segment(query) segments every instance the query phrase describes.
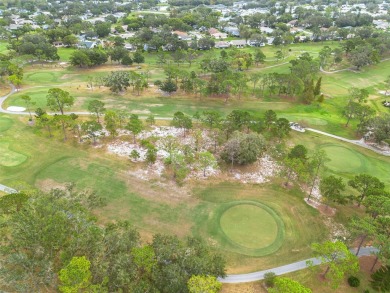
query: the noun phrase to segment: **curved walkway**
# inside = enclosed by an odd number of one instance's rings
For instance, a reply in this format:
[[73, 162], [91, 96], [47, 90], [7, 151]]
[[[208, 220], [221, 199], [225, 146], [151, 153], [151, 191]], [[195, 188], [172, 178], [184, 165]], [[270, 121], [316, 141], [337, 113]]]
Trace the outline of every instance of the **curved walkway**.
[[[258, 281], [264, 279], [264, 275], [269, 272], [273, 272], [277, 275], [280, 275], [305, 269], [309, 267], [308, 262], [316, 266], [322, 263], [320, 259], [316, 258], [311, 258], [305, 260], [296, 262], [286, 265], [261, 271], [251, 273], [243, 274], [236, 274], [228, 275], [224, 278], [219, 278], [218, 280], [223, 283], [241, 283]], [[363, 247], [360, 251], [358, 256], [367, 256], [372, 254], [378, 252], [378, 249], [371, 247]], [[351, 253], [356, 251], [351, 249]]]

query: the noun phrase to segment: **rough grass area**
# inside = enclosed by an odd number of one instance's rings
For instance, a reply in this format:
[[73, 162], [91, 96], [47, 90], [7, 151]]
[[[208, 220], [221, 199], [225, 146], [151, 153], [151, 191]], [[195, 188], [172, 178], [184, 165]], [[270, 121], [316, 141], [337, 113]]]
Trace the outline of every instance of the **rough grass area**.
[[219, 221], [222, 237], [236, 252], [247, 254], [254, 256], [261, 256], [273, 253], [282, 245], [284, 237], [284, 225], [282, 221], [276, 213], [266, 205], [257, 202], [247, 201], [241, 201], [239, 202], [233, 202], [223, 205], [218, 209]]

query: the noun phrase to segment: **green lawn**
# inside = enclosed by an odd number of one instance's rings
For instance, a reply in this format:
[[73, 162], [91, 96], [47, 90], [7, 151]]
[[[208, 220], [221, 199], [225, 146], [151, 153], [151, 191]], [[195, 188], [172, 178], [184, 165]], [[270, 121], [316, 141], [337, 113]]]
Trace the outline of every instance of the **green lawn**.
[[[89, 100], [98, 99], [106, 103], [107, 108], [122, 109], [134, 113], [142, 115], [152, 114], [163, 117], [170, 117], [179, 110], [191, 116], [198, 111], [213, 109], [225, 114], [238, 108], [252, 112], [263, 112], [269, 109], [273, 109], [281, 116], [314, 128], [350, 138], [356, 138], [354, 130], [356, 122], [352, 120], [350, 128], [342, 127], [346, 120], [342, 116], [347, 97], [347, 91], [350, 86], [368, 87], [371, 96], [369, 102], [377, 111], [382, 112], [388, 111], [379, 103], [385, 99], [378, 95], [378, 90], [384, 90], [384, 80], [388, 74], [389, 60], [363, 69], [357, 73], [349, 71], [345, 71], [333, 74], [319, 74], [322, 78], [322, 92], [326, 95], [325, 102], [320, 105], [304, 105], [289, 98], [277, 97], [262, 97], [258, 99], [250, 96], [239, 99], [235, 97], [229, 99], [226, 105], [223, 97], [209, 97], [199, 98], [179, 93], [166, 97], [161, 97], [156, 87], [152, 87], [138, 96], [130, 89], [124, 94], [112, 94], [108, 89], [96, 87], [92, 90], [87, 87], [87, 79], [105, 75], [114, 70], [127, 70], [121, 66], [108, 64], [94, 68], [84, 69], [69, 67], [64, 68], [51, 64], [29, 66], [25, 68], [23, 91], [14, 95], [7, 100], [4, 106], [26, 106], [20, 98], [22, 94], [29, 94], [36, 107], [45, 108], [47, 91], [53, 87], [59, 87], [70, 92], [76, 99], [75, 105], [69, 111], [86, 111]], [[332, 47], [340, 46], [339, 42], [326, 42], [324, 43], [310, 43], [294, 44], [289, 47], [288, 58], [280, 61], [268, 61], [258, 67], [250, 67], [249, 72], [259, 71], [264, 74], [273, 72], [288, 73], [290, 65], [284, 63], [298, 56], [303, 52], [308, 52], [316, 57], [319, 51], [326, 45]], [[154, 53], [144, 53], [146, 59], [141, 69], [137, 69], [137, 64], [128, 68], [139, 72], [150, 71], [150, 81], [161, 80], [165, 78], [162, 68], [156, 64], [158, 56]], [[190, 68], [188, 64], [181, 64], [180, 69], [186, 71], [198, 70], [200, 60], [205, 57], [214, 58], [219, 58], [221, 50], [214, 49], [212, 50], [199, 52], [200, 56]], [[275, 52], [280, 49], [273, 46], [261, 47], [268, 60], [273, 60]], [[67, 60], [74, 49], [68, 48], [58, 48], [62, 60]], [[248, 47], [242, 50], [253, 54], [256, 49]], [[226, 49], [228, 53], [234, 49]], [[168, 56], [170, 52], [163, 52]]]
[[378, 64], [369, 66], [362, 68], [359, 72], [345, 71], [340, 72], [332, 74], [322, 74], [323, 78], [322, 84], [324, 93], [333, 97], [341, 96], [348, 94], [348, 88], [353, 87], [365, 88], [369, 88], [373, 94], [377, 94], [377, 90], [389, 75], [390, 60], [387, 60]]
[[274, 242], [276, 238], [278, 229], [277, 225], [272, 215], [262, 208], [255, 205], [245, 204], [240, 204], [230, 208], [224, 212], [220, 219], [220, 225], [222, 230], [226, 235], [230, 239], [235, 243], [242, 246], [254, 249], [258, 248], [262, 248]]
[[5, 52], [9, 50], [7, 48], [8, 44], [8, 43], [4, 41], [0, 41], [0, 53], [5, 54], [3, 53], [7, 53]]
[[1, 141], [0, 144], [0, 155], [1, 153], [0, 160], [0, 165], [3, 166], [8, 167], [12, 167], [17, 166], [23, 163], [27, 158], [26, 156], [20, 153], [16, 152], [11, 149], [10, 150], [10, 146], [8, 142]]
[[390, 188], [390, 177], [387, 175], [390, 174], [390, 157], [382, 156], [370, 150], [362, 148], [361, 147], [337, 140], [318, 134], [310, 132], [300, 133], [294, 131], [292, 141], [298, 144], [302, 144], [312, 150], [317, 149], [321, 149], [326, 152], [331, 161], [326, 164], [327, 168], [326, 173], [341, 176], [347, 180], [360, 173], [366, 173], [377, 177], [385, 183], [388, 188]]
[[[196, 224], [193, 228], [193, 233], [207, 240], [213, 246], [219, 247], [230, 252], [226, 256], [229, 263], [229, 272], [233, 273], [244, 271], [248, 272], [260, 269], [265, 269], [302, 259], [310, 253], [309, 243], [325, 237], [328, 229], [322, 225], [322, 219], [319, 215], [318, 211], [305, 204], [302, 199], [303, 195], [298, 189], [286, 190], [278, 184], [260, 185], [255, 185], [224, 182], [216, 184], [210, 184], [195, 188], [194, 193], [201, 202], [191, 213]], [[261, 207], [268, 206], [267, 212], [274, 213], [272, 218], [278, 225], [278, 235], [274, 243], [276, 247], [268, 247], [275, 252], [269, 256], [267, 251], [245, 247], [241, 239], [241, 245], [235, 243], [223, 233], [219, 219], [234, 223], [230, 218], [223, 219], [227, 207], [238, 207], [242, 204], [253, 202], [259, 203]], [[243, 228], [248, 234], [245, 238], [255, 237], [259, 239], [264, 232], [264, 237], [268, 237], [273, 234], [272, 230], [262, 230], [257, 232], [249, 227]], [[226, 228], [229, 236], [238, 237], [240, 232], [233, 227]], [[252, 213], [254, 217], [264, 217], [263, 213]], [[239, 209], [233, 213], [245, 214], [245, 210]], [[246, 241], [255, 245], [256, 239]], [[285, 238], [281, 244], [276, 240]], [[262, 257], [252, 257], [257, 253]], [[278, 223], [278, 219], [282, 219], [282, 224]]]
[[285, 230], [283, 222], [277, 214], [270, 208], [267, 205], [252, 201], [234, 201], [222, 205], [217, 209], [215, 220], [219, 222], [220, 234], [220, 242], [225, 242], [229, 245], [231, 250], [236, 252], [254, 256], [264, 256], [275, 252], [283, 245]]
[[13, 120], [9, 118], [0, 116], [0, 133], [3, 132], [7, 131], [12, 125], [13, 124]]
[[58, 48], [58, 52], [57, 50], [61, 62], [69, 62], [72, 54], [76, 49], [72, 48]]

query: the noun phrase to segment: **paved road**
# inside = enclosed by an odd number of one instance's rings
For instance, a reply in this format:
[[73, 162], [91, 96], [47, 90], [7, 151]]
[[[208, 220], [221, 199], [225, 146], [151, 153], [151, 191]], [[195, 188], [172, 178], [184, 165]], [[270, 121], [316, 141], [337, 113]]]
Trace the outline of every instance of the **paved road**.
[[[308, 261], [312, 262], [313, 265], [317, 265], [321, 264], [321, 260], [317, 258], [312, 258], [296, 262], [286, 265], [266, 270], [254, 272], [252, 273], [242, 274], [228, 275], [224, 278], [219, 278], [219, 281], [223, 283], [241, 283], [258, 281], [264, 279], [264, 274], [268, 272], [273, 272], [277, 275], [287, 274], [288, 273], [297, 271], [308, 268]], [[359, 256], [365, 256], [370, 255], [378, 251], [375, 247], [364, 247], [359, 251]], [[355, 252], [354, 249], [350, 251]]]

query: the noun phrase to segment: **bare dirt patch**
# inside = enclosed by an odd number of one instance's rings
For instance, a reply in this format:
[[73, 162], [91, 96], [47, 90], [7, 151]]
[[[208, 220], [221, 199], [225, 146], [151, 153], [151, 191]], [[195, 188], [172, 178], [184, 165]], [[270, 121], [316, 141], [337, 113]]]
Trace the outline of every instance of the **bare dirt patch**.
[[65, 184], [57, 182], [57, 181], [50, 179], [46, 179], [44, 180], [39, 180], [36, 182], [36, 186], [41, 190], [45, 192], [48, 192], [53, 189], [58, 189], [65, 190], [66, 188]]
[[363, 256], [359, 258], [360, 270], [365, 273], [367, 274], [371, 274], [381, 267], [381, 265], [380, 261], [377, 262], [372, 272], [371, 269], [375, 261], [376, 256], [372, 255], [373, 256]]
[[244, 293], [265, 293], [268, 291], [262, 286], [261, 282], [253, 282], [253, 283], [233, 284], [223, 284], [222, 288], [221, 293], [239, 293], [237, 292]]

